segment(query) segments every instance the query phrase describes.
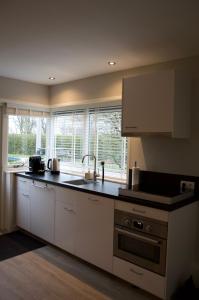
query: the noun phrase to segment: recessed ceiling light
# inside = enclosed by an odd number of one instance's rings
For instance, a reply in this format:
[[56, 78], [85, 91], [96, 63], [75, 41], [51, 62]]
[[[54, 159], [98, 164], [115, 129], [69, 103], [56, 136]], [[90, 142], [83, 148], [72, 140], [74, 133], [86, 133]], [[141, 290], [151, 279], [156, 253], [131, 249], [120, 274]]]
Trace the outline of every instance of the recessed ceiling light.
[[55, 80], [55, 77], [50, 76], [49, 79], [50, 80]]
[[113, 61], [109, 61], [108, 64], [112, 66], [116, 64], [117, 63]]

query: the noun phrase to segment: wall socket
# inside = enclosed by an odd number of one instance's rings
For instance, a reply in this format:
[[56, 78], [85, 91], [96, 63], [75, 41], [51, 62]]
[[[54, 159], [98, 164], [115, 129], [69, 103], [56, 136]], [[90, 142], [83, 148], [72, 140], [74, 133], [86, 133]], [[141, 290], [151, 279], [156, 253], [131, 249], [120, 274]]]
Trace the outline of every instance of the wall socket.
[[186, 192], [194, 191], [195, 187], [195, 182], [185, 181], [181, 181], [180, 184], [180, 191], [181, 193]]

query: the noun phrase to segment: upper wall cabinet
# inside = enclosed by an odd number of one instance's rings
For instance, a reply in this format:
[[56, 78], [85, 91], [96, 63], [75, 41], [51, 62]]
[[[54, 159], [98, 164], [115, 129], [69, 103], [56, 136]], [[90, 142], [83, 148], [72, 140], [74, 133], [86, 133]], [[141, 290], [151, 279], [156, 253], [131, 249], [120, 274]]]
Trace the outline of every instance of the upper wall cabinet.
[[163, 70], [123, 79], [122, 104], [122, 135], [125, 136], [161, 135], [177, 138], [185, 138], [189, 137], [190, 109], [190, 82], [189, 77], [186, 73], [179, 70]]

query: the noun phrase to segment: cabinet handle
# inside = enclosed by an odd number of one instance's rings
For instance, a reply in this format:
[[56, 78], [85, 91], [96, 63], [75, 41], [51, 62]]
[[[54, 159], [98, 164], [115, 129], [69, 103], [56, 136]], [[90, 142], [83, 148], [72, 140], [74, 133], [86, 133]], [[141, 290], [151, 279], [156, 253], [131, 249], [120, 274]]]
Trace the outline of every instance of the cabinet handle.
[[131, 272], [137, 275], [141, 276], [145, 275], [141, 272], [135, 271], [135, 270], [131, 268], [129, 269], [130, 271]]
[[132, 232], [117, 228], [118, 229], [116, 229], [118, 233], [122, 233], [123, 235], [127, 235], [127, 236], [129, 235], [135, 238], [136, 239], [140, 240], [156, 245], [160, 244], [162, 242], [159, 240], [157, 240], [143, 236]]
[[137, 213], [145, 214], [146, 212], [147, 211], [136, 209], [137, 208], [132, 208], [132, 212], [133, 211]]
[[70, 209], [66, 207], [64, 207], [64, 211], [65, 210], [68, 212], [75, 213], [73, 209]]
[[99, 200], [100, 199], [92, 198], [88, 197], [88, 200], [98, 202]]
[[28, 181], [24, 180], [19, 179], [19, 182], [26, 183]]
[[139, 127], [135, 126], [125, 126], [126, 129], [137, 129]]
[[29, 195], [27, 194], [22, 193], [23, 196], [25, 197], [29, 197]]
[[32, 186], [33, 186], [37, 188], [43, 189], [47, 189], [47, 184], [44, 186], [40, 186], [33, 183]]

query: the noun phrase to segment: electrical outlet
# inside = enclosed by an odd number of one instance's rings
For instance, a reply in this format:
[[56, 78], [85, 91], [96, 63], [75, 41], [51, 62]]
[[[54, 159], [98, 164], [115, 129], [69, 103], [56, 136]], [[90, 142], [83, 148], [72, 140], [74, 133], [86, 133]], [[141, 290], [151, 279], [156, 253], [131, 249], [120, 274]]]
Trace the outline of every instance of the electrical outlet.
[[181, 193], [185, 192], [194, 191], [195, 187], [195, 182], [185, 181], [181, 181], [180, 184], [180, 191]]

